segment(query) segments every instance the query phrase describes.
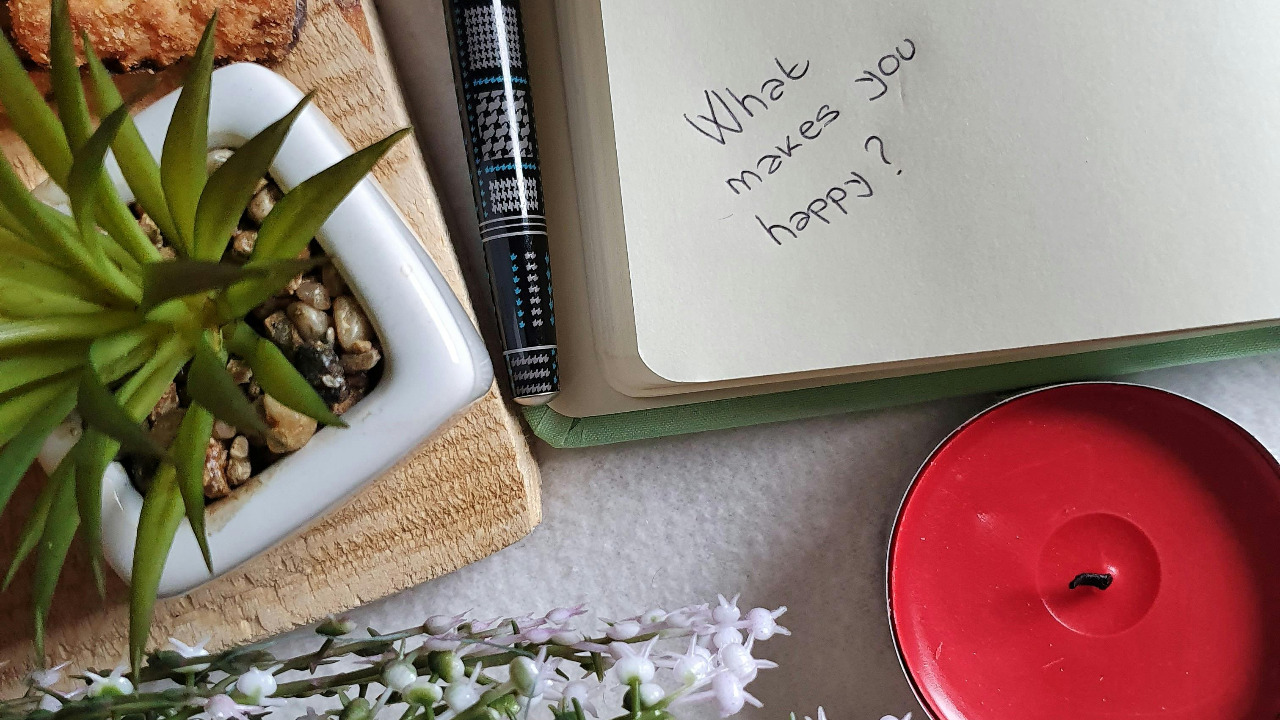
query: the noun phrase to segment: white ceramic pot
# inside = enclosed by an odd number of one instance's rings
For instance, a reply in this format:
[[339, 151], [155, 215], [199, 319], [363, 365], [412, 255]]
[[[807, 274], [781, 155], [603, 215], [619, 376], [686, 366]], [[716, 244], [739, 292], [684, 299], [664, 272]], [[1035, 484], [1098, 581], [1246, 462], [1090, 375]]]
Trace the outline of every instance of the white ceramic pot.
[[[318, 238], [367, 310], [381, 340], [386, 365], [378, 386], [343, 416], [350, 427], [321, 429], [303, 449], [277, 462], [209, 511], [208, 537], [215, 573], [210, 577], [186, 519], [179, 529], [158, 589], [161, 597], [182, 594], [233, 568], [301, 530], [398, 462], [490, 388], [493, 377], [489, 357], [472, 323], [440, 273], [384, 193], [371, 178], [364, 179], [321, 228]], [[251, 63], [224, 66], [213, 74], [209, 126], [211, 147], [237, 146], [294, 108], [303, 94], [287, 80], [269, 70]], [[321, 112], [312, 106], [301, 113], [270, 170], [285, 191], [350, 154], [353, 149]], [[102, 503], [104, 556], [122, 578], [129, 580], [142, 498], [117, 464], [105, 474]], [[157, 157], [177, 98], [175, 92], [140, 113], [135, 120], [144, 138]], [[57, 461], [59, 441], [53, 437], [40, 457], [43, 464]], [[110, 169], [123, 196], [132, 197], [113, 163]]]

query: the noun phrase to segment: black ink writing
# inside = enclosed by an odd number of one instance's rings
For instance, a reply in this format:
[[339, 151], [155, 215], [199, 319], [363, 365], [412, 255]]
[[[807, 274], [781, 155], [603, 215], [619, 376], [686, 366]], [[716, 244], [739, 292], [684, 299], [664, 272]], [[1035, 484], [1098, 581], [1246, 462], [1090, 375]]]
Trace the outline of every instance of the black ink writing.
[[755, 118], [758, 113], [767, 112], [784, 96], [787, 82], [801, 80], [807, 75], [810, 67], [809, 61], [788, 66], [775, 57], [774, 62], [781, 75], [769, 79], [761, 84], [759, 94], [747, 93], [740, 94], [726, 87], [723, 94], [719, 89], [704, 91], [704, 100], [707, 106], [706, 114], [684, 115], [686, 122], [702, 135], [721, 145], [726, 145], [730, 135], [741, 134], [745, 128], [743, 119]]
[[885, 96], [889, 90], [887, 78], [891, 78], [901, 70], [904, 62], [909, 62], [916, 57], [917, 49], [915, 42], [909, 39], [905, 39], [902, 44], [895, 47], [894, 52], [881, 57], [875, 65], [875, 70], [864, 69], [859, 77], [855, 78], [854, 83], [871, 83], [869, 101], [875, 101]]
[[830, 225], [833, 219], [850, 214], [846, 205], [850, 200], [872, 198], [874, 193], [870, 184], [863, 175], [855, 171], [849, 171], [850, 179], [831, 187], [823, 194], [809, 202], [804, 208], [791, 214], [786, 223], [770, 223], [759, 215], [754, 216], [762, 230], [778, 245], [783, 245], [783, 238], [796, 239], [816, 220], [825, 225]]
[[818, 110], [813, 120], [806, 120], [800, 124], [798, 130], [799, 140], [790, 135], [785, 136], [782, 142], [772, 148], [758, 159], [753, 169], [744, 169], [738, 176], [728, 178], [725, 182], [727, 186], [736, 195], [750, 191], [763, 182], [767, 176], [777, 173], [783, 166], [785, 161], [792, 158], [797, 151], [806, 145], [805, 141], [814, 141], [820, 137], [824, 129], [840, 117], [840, 111], [828, 105], [822, 105]]

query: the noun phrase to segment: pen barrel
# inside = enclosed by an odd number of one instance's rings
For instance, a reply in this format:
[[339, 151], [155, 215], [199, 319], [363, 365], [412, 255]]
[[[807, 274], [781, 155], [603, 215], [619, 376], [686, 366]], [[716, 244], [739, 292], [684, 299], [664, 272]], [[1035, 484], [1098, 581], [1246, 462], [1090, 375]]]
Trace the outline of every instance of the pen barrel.
[[550, 264], [540, 166], [522, 18], [517, 0], [448, 0], [459, 86], [460, 107], [464, 117], [478, 217], [506, 362], [517, 402], [559, 392]]

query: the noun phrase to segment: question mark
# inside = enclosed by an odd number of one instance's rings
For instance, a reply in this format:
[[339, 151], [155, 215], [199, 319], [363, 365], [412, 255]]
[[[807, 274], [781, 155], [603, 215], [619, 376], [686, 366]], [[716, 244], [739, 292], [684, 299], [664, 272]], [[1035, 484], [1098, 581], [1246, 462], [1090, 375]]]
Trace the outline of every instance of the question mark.
[[[885, 165], [892, 165], [885, 153], [885, 146], [884, 142], [880, 137], [873, 135], [868, 138], [864, 145], [864, 150], [870, 152], [870, 148], [873, 141], [877, 143], [879, 147], [879, 152], [880, 158]], [[902, 170], [898, 170], [896, 174], [901, 176]]]

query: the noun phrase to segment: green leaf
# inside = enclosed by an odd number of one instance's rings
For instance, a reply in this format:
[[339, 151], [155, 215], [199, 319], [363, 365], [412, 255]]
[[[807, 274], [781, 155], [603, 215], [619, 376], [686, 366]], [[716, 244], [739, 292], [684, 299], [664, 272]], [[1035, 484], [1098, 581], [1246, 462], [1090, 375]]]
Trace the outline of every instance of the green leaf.
[[15, 130], [59, 187], [64, 183], [71, 164], [71, 154], [67, 139], [59, 122], [30, 78], [21, 60], [5, 36], [0, 33], [0, 102], [7, 110], [8, 119]]
[[102, 262], [106, 262], [105, 253], [102, 248], [95, 221], [95, 204], [98, 198], [99, 180], [104, 177], [103, 171], [106, 153], [124, 121], [128, 116], [128, 107], [121, 107], [108, 116], [75, 153], [66, 188], [72, 211], [82, 241]]
[[54, 401], [70, 388], [74, 387], [76, 380], [72, 377], [55, 377], [43, 383], [26, 387], [0, 399], [0, 445], [7, 443], [20, 432], [25, 425], [42, 409]]
[[193, 254], [195, 218], [199, 200], [207, 178], [206, 162], [209, 103], [217, 17], [216, 11], [204, 32], [176, 104], [163, 146], [160, 170], [162, 186], [178, 235], [170, 240], [189, 257]]
[[140, 319], [137, 314], [127, 311], [107, 311], [87, 316], [66, 316], [50, 318], [7, 321], [0, 320], [0, 352], [7, 354], [29, 346], [72, 340], [86, 340], [110, 334], [136, 325]]
[[87, 141], [92, 130], [89, 111], [80, 76], [67, 0], [52, 0], [50, 10], [50, 42], [49, 47], [50, 69], [54, 96], [58, 109], [58, 114], [73, 154]]
[[101, 537], [101, 503], [103, 476], [107, 468], [120, 449], [120, 443], [93, 427], [87, 429], [72, 451], [76, 458], [75, 489], [76, 502], [79, 516], [84, 527], [83, 533], [90, 555], [91, 567], [100, 597], [105, 595], [105, 580], [103, 572], [103, 555]]
[[317, 233], [320, 227], [333, 211], [393, 145], [411, 131], [405, 128], [351, 155], [303, 182], [282, 197], [264, 220], [257, 238], [251, 264], [269, 260], [296, 257]]
[[68, 389], [33, 416], [19, 433], [0, 450], [0, 514], [2, 514], [19, 483], [37, 456], [45, 440], [74, 408], [76, 397], [75, 389]]
[[46, 265], [53, 266], [57, 264], [56, 260], [41, 248], [28, 242], [21, 231], [16, 232], [5, 225], [4, 219], [0, 217], [0, 254], [7, 258], [15, 256], [40, 262]]
[[22, 564], [32, 551], [36, 548], [43, 533], [50, 510], [58, 491], [64, 486], [74, 481], [75, 461], [68, 455], [47, 479], [39, 494], [33, 507], [29, 513], [20, 535], [18, 545], [3, 582], [0, 586], [0, 591], [6, 590], [16, 575]]
[[219, 317], [225, 322], [239, 319], [264, 301], [276, 294], [296, 276], [328, 262], [328, 257], [321, 256], [313, 258], [262, 262], [245, 266], [250, 269], [264, 272], [261, 277], [247, 279], [231, 286], [218, 300]]
[[207, 568], [212, 575], [213, 570], [205, 523], [205, 502], [203, 486], [203, 479], [207, 449], [213, 431], [214, 417], [210, 412], [198, 404], [192, 404], [188, 409], [179, 428], [171, 453], [176, 472], [176, 478], [189, 523], [198, 543]]
[[293, 124], [311, 100], [312, 95], [308, 94], [286, 115], [247, 141], [220, 167], [209, 177], [201, 196], [195, 218], [195, 255], [201, 259], [216, 260], [221, 258], [243, 212], [253, 195], [258, 182], [264, 177]]
[[93, 370], [87, 368], [81, 375], [77, 406], [86, 423], [91, 427], [120, 442], [123, 447], [134, 452], [155, 457], [163, 457], [165, 452], [143, 428], [140, 420], [135, 420], [110, 391], [106, 388]]
[[105, 383], [113, 383], [138, 368], [156, 353], [156, 334], [164, 329], [156, 326], [143, 326], [95, 340], [89, 347], [89, 361]]
[[61, 269], [34, 259], [18, 257], [6, 257], [4, 262], [0, 262], [0, 278], [38, 285], [50, 291], [92, 302], [102, 293], [95, 291], [82, 282], [71, 276]]
[[262, 338], [245, 323], [239, 321], [228, 335], [228, 347], [230, 351], [244, 359], [253, 370], [254, 377], [265, 392], [284, 405], [325, 425], [346, 427], [346, 423], [331, 411], [322, 398], [274, 344]]
[[76, 344], [67, 346], [48, 348], [37, 354], [17, 355], [0, 359], [0, 396], [22, 386], [57, 376], [82, 366], [86, 361], [84, 345]]
[[217, 418], [240, 429], [250, 431], [265, 437], [269, 430], [264, 421], [226, 370], [226, 360], [215, 351], [205, 337], [195, 348], [195, 355], [188, 377], [188, 392], [193, 401], [205, 407]]
[[130, 660], [135, 678], [139, 676], [151, 625], [153, 609], [161, 578], [177, 529], [184, 514], [184, 505], [176, 483], [175, 468], [165, 463], [160, 469], [144, 498], [135, 545], [130, 587]]
[[0, 277], [0, 315], [16, 318], [34, 318], [64, 315], [81, 315], [106, 311], [104, 307], [77, 297], [58, 293], [42, 286]]
[[37, 551], [32, 596], [35, 618], [35, 649], [38, 657], [44, 658], [44, 630], [55, 588], [72, 541], [80, 522], [75, 503], [75, 490], [73, 483], [63, 482], [58, 488], [47, 516]]
[[[155, 222], [165, 237], [174, 238], [178, 234], [167, 205], [161, 184], [159, 165], [143, 140], [132, 118], [126, 120], [113, 145], [114, 153], [122, 173], [138, 202]], [[90, 83], [99, 115], [106, 115], [123, 106], [124, 102], [110, 75], [99, 59], [87, 35], [82, 33], [82, 43], [85, 52]]]
[[147, 264], [144, 268], [141, 309], [148, 310], [170, 299], [226, 288], [247, 278], [262, 277], [268, 273], [266, 269], [248, 268], [227, 263], [195, 260], [178, 259], [171, 261]]

